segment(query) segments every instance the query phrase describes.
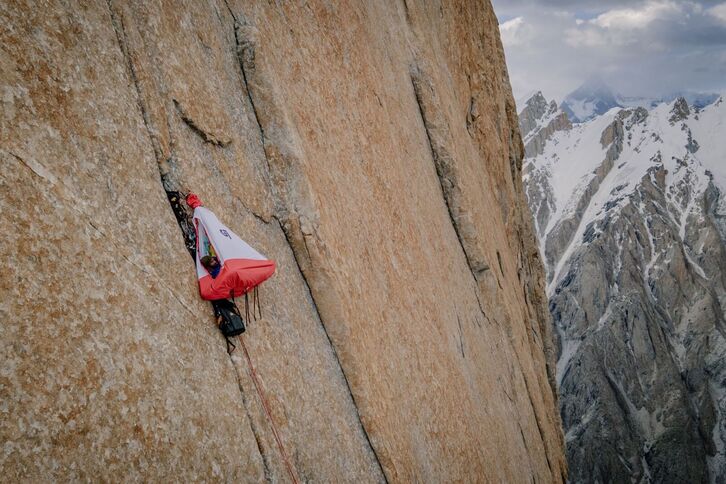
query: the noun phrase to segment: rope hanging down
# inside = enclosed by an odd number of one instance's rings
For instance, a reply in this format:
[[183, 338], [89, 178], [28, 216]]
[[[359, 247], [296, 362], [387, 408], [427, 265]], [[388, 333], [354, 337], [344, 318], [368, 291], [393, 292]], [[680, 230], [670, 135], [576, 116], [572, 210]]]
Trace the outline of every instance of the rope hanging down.
[[[179, 202], [181, 193], [166, 191], [178, 222], [187, 239], [187, 246], [196, 262], [197, 274], [202, 298], [212, 301], [231, 298], [236, 315], [242, 317], [234, 300], [236, 294], [245, 294], [245, 317], [243, 325], [250, 323], [249, 300], [249, 291], [253, 288], [252, 315], [255, 320], [262, 317], [258, 286], [275, 272], [275, 262], [267, 259], [220, 222], [216, 215], [204, 207], [199, 197], [192, 193], [186, 194], [185, 198], [188, 206], [194, 210], [191, 223], [189, 223], [187, 214]], [[299, 482], [286, 454], [283, 444], [273, 420], [269, 404], [263, 390], [243, 338], [240, 333], [238, 340], [242, 347], [249, 369], [250, 374], [270, 425], [280, 453], [293, 484], [298, 484]], [[221, 270], [214, 277], [202, 263], [203, 254], [217, 256], [222, 261]], [[227, 350], [230, 356], [235, 347], [227, 336]]]
[[249, 353], [247, 349], [242, 336], [241, 335], [237, 337], [240, 343], [248, 365], [252, 379], [270, 425], [280, 453], [284, 461], [288, 473], [293, 484], [299, 484], [298, 480], [292, 466], [289, 461], [284, 447], [272, 417], [269, 404], [260, 383]]

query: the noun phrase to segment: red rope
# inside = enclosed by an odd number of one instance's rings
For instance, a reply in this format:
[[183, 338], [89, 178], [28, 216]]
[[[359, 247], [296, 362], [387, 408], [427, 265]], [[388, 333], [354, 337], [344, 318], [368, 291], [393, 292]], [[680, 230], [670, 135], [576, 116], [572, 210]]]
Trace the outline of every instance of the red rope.
[[238, 338], [240, 342], [249, 367], [251, 376], [264, 409], [271, 426], [277, 445], [286, 467], [291, 480], [294, 484], [298, 484], [299, 482], [289, 461], [282, 442], [271, 415], [270, 407], [260, 383], [257, 374], [241, 334]]

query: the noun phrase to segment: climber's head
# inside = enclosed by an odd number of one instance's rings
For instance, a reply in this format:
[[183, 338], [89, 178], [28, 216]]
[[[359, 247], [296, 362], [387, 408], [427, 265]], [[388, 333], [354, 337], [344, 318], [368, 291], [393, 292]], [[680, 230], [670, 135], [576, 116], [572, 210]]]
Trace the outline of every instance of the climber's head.
[[219, 262], [218, 257], [214, 256], [207, 255], [201, 258], [201, 262], [204, 267], [208, 269], [212, 269], [217, 267], [218, 265], [219, 267]]

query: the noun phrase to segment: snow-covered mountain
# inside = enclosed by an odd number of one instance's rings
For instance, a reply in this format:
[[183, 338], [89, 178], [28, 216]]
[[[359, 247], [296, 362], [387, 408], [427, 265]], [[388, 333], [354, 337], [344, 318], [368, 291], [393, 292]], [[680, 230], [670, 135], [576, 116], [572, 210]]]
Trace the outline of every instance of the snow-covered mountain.
[[[593, 77], [567, 96], [559, 106], [562, 112], [566, 113], [570, 121], [574, 123], [586, 122], [593, 118], [604, 114], [614, 108], [629, 108], [642, 107], [650, 109], [664, 103], [670, 103], [680, 98], [684, 98], [691, 107], [701, 109], [713, 103], [719, 98], [719, 94], [694, 91], [680, 91], [657, 97], [624, 96], [616, 92], [603, 81]], [[527, 101], [537, 94], [532, 93], [518, 105], [525, 107]]]
[[619, 96], [613, 92], [611, 88], [601, 81], [596, 79], [591, 79], [585, 83], [580, 87], [568, 95], [560, 105], [561, 110], [566, 113], [571, 121], [577, 123], [584, 122], [605, 113], [611, 109], [617, 107], [622, 107], [619, 101]]
[[708, 93], [693, 91], [678, 91], [670, 94], [658, 97], [628, 97], [617, 95], [618, 104], [622, 107], [644, 107], [648, 109], [653, 108], [664, 103], [670, 103], [680, 98], [685, 99], [691, 108], [700, 110], [717, 101], [721, 95], [714, 93]]
[[726, 210], [726, 102], [721, 98], [702, 109], [693, 108], [683, 97], [648, 109], [614, 107], [580, 124], [569, 125], [567, 112], [548, 108], [557, 105], [534, 96], [520, 114], [520, 126], [528, 148], [524, 168], [524, 180], [547, 270], [550, 308], [557, 329], [559, 353], [557, 376], [572, 482], [724, 482], [726, 478]]

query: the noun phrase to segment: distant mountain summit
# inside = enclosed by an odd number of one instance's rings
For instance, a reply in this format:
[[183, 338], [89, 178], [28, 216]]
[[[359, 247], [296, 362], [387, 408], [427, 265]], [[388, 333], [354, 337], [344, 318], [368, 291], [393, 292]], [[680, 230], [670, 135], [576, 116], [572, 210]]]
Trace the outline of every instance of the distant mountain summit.
[[591, 78], [565, 98], [559, 106], [573, 123], [582, 123], [604, 114], [614, 108], [629, 108], [642, 107], [649, 109], [665, 103], [671, 103], [680, 98], [685, 99], [689, 105], [698, 110], [702, 109], [718, 100], [720, 94], [712, 93], [707, 93], [687, 90], [674, 92], [666, 95], [653, 97], [641, 96], [624, 96], [618, 93], [600, 79]]
[[610, 87], [600, 80], [594, 79], [590, 79], [577, 89], [568, 95], [561, 104], [560, 107], [568, 116], [571, 121], [578, 123], [584, 122], [603, 114], [616, 107], [623, 107], [619, 100], [619, 96]]
[[628, 97], [618, 96], [619, 103], [626, 107], [643, 107], [649, 109], [665, 103], [671, 103], [681, 98], [685, 100], [688, 104], [696, 110], [700, 110], [716, 102], [720, 98], [719, 94], [713, 93], [707, 93], [692, 91], [677, 91], [667, 95], [653, 98], [647, 97]]

